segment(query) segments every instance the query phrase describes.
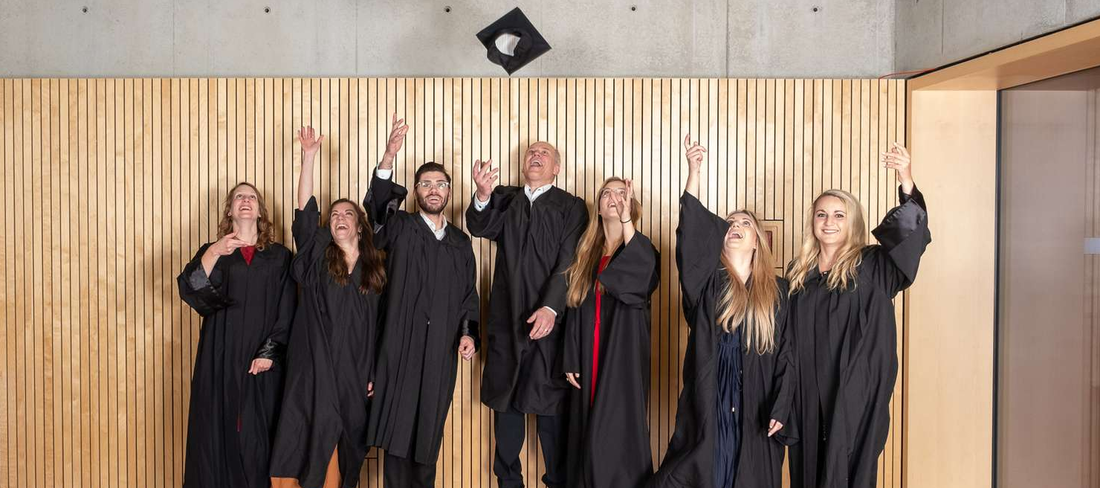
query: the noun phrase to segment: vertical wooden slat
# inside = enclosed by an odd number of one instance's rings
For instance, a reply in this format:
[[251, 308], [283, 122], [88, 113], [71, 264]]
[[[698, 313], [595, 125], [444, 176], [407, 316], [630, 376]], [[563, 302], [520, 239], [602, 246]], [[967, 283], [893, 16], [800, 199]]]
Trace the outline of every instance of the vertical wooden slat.
[[[178, 486], [182, 481], [191, 371], [201, 320], [178, 300], [173, 278], [197, 246], [214, 238], [223, 194], [239, 180], [252, 180], [264, 193], [279, 236], [286, 239], [300, 159], [293, 131], [310, 123], [327, 136], [316, 180], [320, 200], [361, 197], [395, 112], [412, 126], [397, 178], [407, 184], [418, 164], [432, 159], [445, 165], [454, 178], [448, 220], [464, 228], [463, 210], [474, 193], [469, 167], [473, 160], [492, 158], [500, 168], [502, 184], [522, 184], [521, 154], [534, 140], [546, 140], [560, 148], [564, 165], [557, 184], [591, 202], [602, 179], [615, 174], [634, 179], [645, 210], [641, 226], [662, 252], [663, 284], [654, 299], [650, 405], [651, 451], [658, 462], [673, 431], [687, 331], [681, 312], [674, 257], [674, 235], [685, 170], [681, 140], [688, 131], [709, 149], [702, 200], [720, 214], [741, 206], [754, 209], [765, 219], [782, 221], [783, 239], [773, 252], [784, 262], [799, 250], [806, 208], [820, 191], [833, 186], [851, 190], [865, 204], [870, 228], [896, 203], [896, 178], [878, 164], [878, 154], [904, 133], [903, 82], [862, 80], [598, 79], [290, 79], [1, 80], [0, 87], [0, 154], [5, 210], [0, 219], [0, 299], [4, 316], [0, 405], [0, 483], [15, 486]], [[492, 416], [479, 399], [481, 355], [461, 365], [439, 465], [439, 486], [492, 486]], [[901, 486], [901, 385], [891, 403], [893, 427], [880, 466], [880, 486]], [[545, 469], [532, 418], [523, 454], [527, 482], [534, 486]], [[487, 305], [495, 245], [474, 239], [483, 308]], [[365, 487], [380, 485], [381, 461], [373, 450], [361, 476]]]

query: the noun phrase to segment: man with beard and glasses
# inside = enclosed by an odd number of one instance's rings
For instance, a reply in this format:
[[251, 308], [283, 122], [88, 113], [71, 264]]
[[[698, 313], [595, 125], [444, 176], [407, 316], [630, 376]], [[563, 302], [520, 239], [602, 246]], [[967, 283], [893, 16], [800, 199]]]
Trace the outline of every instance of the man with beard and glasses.
[[560, 170], [560, 154], [551, 144], [539, 141], [531, 144], [525, 152], [522, 169], [525, 186], [495, 186], [499, 170], [487, 162], [475, 161], [473, 172], [477, 192], [466, 214], [468, 231], [473, 235], [497, 242], [497, 256], [489, 306], [486, 365], [483, 371], [481, 401], [495, 411], [494, 431], [497, 443], [493, 469], [502, 488], [524, 487], [519, 455], [525, 438], [525, 414], [536, 414], [538, 435], [546, 468], [542, 481], [549, 487], [566, 486], [563, 448], [566, 441], [565, 400], [571, 388], [565, 379], [558, 357], [562, 342], [561, 327], [555, 327], [564, 317], [568, 287], [564, 273], [573, 261], [575, 249], [589, 219], [584, 201], [553, 185]]
[[432, 162], [421, 165], [414, 176], [418, 212], [399, 211], [408, 191], [391, 180], [395, 157], [403, 145], [408, 126], [395, 115], [383, 158], [377, 167], [364, 203], [375, 229], [374, 245], [386, 252], [387, 285], [383, 297], [381, 328], [373, 383], [374, 401], [369, 415], [368, 442], [385, 450], [385, 487], [434, 487], [437, 460], [445, 423], [455, 387], [457, 355], [470, 362], [479, 345], [479, 301], [476, 288], [476, 265], [470, 237], [460, 229], [449, 223], [443, 214], [450, 196], [450, 177], [442, 165]]

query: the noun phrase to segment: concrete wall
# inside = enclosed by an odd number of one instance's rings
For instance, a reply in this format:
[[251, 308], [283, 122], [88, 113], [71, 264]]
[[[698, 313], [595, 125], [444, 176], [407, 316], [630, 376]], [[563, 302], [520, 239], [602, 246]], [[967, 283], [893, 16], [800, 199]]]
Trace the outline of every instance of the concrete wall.
[[899, 71], [933, 68], [955, 61], [966, 58], [1100, 16], [1100, 0], [898, 0], [896, 8], [896, 67]]
[[0, 0], [0, 77], [57, 76], [503, 76], [505, 71], [487, 61], [474, 34], [514, 6], [521, 6], [555, 49], [516, 74], [526, 76], [848, 77], [876, 77], [894, 70], [893, 0], [311, 0]]

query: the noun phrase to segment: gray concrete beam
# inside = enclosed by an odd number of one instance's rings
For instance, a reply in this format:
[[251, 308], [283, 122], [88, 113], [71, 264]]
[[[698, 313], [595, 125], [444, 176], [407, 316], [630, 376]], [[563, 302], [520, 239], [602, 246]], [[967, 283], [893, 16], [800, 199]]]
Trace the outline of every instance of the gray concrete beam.
[[1036, 36], [1051, 32], [1076, 23], [1100, 16], [1100, 0], [898, 0], [896, 32], [898, 46], [896, 64], [899, 70], [915, 70], [933, 68], [964, 59]]
[[0, 0], [0, 76], [142, 76], [502, 76], [505, 72], [489, 62], [473, 34], [518, 4], [545, 34], [554, 49], [518, 74], [522, 76], [817, 77], [857, 77], [883, 74], [893, 67], [893, 0], [687, 0], [672, 2], [657, 0], [311, 0]]

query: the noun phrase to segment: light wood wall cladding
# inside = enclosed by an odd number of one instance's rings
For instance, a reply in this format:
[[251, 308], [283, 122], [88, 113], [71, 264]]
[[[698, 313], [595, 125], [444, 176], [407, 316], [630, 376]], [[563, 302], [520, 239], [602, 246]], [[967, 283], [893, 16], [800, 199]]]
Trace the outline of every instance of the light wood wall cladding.
[[[294, 183], [301, 161], [293, 130], [310, 123], [326, 136], [315, 186], [321, 203], [343, 196], [361, 198], [382, 149], [390, 114], [396, 112], [412, 126], [395, 177], [407, 184], [417, 164], [430, 159], [449, 167], [455, 180], [448, 218], [464, 228], [463, 211], [473, 192], [470, 164], [476, 158], [504, 161], [501, 180], [517, 185], [521, 152], [531, 140], [548, 140], [560, 149], [565, 163], [558, 184], [591, 202], [604, 176], [619, 175], [634, 179], [646, 211], [640, 227], [661, 249], [663, 283], [654, 297], [650, 409], [652, 454], [659, 461], [673, 429], [687, 329], [682, 321], [673, 242], [686, 169], [681, 142], [688, 131], [710, 149], [701, 200], [719, 213], [747, 207], [765, 219], [782, 221], [781, 259], [790, 260], [803, 236], [801, 223], [812, 196], [832, 186], [851, 190], [866, 204], [870, 227], [896, 202], [895, 178], [878, 165], [878, 153], [905, 135], [905, 82], [863, 80], [629, 79], [434, 79], [7, 79], [0, 81], [0, 158], [3, 162], [0, 260], [3, 264], [0, 393], [0, 485], [14, 487], [171, 487], [181, 485], [190, 377], [201, 320], [178, 299], [174, 277], [200, 244], [214, 239], [219, 203], [230, 186], [241, 179], [255, 182], [266, 198], [282, 242], [290, 243]], [[438, 467], [440, 487], [492, 487], [491, 413], [479, 403], [481, 357], [462, 365]], [[901, 486], [901, 382], [893, 400], [893, 430], [881, 462], [881, 486]], [[490, 242], [475, 240], [483, 302], [487, 299], [494, 251]], [[531, 487], [542, 473], [536, 442], [522, 453]], [[372, 452], [361, 476], [365, 486], [380, 486], [380, 463]]]

